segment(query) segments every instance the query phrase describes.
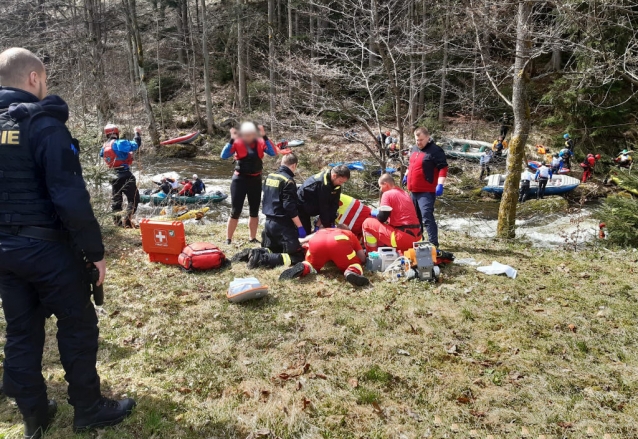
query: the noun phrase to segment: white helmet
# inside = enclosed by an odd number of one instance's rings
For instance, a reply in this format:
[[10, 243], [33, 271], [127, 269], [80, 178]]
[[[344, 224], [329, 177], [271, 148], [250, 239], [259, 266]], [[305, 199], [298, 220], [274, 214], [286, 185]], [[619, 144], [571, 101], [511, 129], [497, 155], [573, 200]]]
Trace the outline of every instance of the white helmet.
[[244, 122], [241, 124], [240, 131], [239, 129], [240, 134], [257, 134], [258, 132], [256, 125], [252, 122]]
[[197, 180], [198, 179], [198, 175], [197, 174], [193, 174], [192, 179]]

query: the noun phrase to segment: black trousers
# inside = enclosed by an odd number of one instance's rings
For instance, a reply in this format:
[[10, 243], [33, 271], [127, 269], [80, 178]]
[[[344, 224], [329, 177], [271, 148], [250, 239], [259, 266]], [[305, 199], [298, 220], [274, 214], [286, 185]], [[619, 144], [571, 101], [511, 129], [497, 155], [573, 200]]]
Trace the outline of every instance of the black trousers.
[[521, 203], [525, 202], [528, 198], [529, 193], [530, 189], [530, 183], [527, 179], [527, 181], [522, 181], [521, 186], [519, 192], [519, 200], [517, 200]]
[[130, 215], [134, 214], [137, 210], [139, 204], [140, 196], [137, 186], [135, 176], [130, 171], [123, 173], [118, 173], [118, 175], [112, 182], [112, 211], [119, 212], [123, 210], [123, 196], [125, 196], [127, 200], [127, 213]]
[[504, 140], [505, 139], [507, 135], [509, 130], [509, 126], [506, 126], [502, 125], [500, 129], [500, 136], [502, 136]]
[[490, 164], [482, 164], [481, 167], [481, 171], [479, 179], [482, 180], [484, 176], [489, 176], [491, 172], [489, 165]]
[[537, 199], [543, 199], [545, 194], [546, 187], [548, 183], [549, 179], [547, 178], [539, 178], [538, 181], [538, 186]]
[[262, 188], [262, 179], [261, 175], [253, 176], [248, 176], [240, 174], [235, 174], [231, 181], [231, 202], [232, 208], [231, 213], [231, 217], [235, 219], [239, 219], [241, 215], [246, 198], [248, 198], [249, 210], [249, 216], [255, 218], [259, 216], [259, 211], [261, 202]]
[[[301, 262], [305, 259], [305, 253], [299, 241], [299, 234], [297, 228], [290, 219], [279, 219], [267, 218], [264, 229], [262, 233], [262, 243], [263, 247], [267, 248], [274, 254], [282, 254], [281, 260], [283, 264], [289, 263], [294, 264]], [[282, 255], [286, 255], [290, 257], [290, 261], [286, 261], [286, 256]]]
[[6, 322], [6, 336], [3, 385], [5, 394], [15, 399], [22, 414], [27, 416], [47, 404], [47, 389], [41, 369], [45, 336], [45, 320], [52, 315], [57, 316], [57, 338], [60, 357], [68, 384], [69, 403], [77, 407], [87, 407], [93, 405], [100, 397], [100, 381], [96, 368], [98, 344], [98, 320], [91, 300], [83, 263], [68, 243], [42, 241], [18, 236], [0, 234], [0, 294]]

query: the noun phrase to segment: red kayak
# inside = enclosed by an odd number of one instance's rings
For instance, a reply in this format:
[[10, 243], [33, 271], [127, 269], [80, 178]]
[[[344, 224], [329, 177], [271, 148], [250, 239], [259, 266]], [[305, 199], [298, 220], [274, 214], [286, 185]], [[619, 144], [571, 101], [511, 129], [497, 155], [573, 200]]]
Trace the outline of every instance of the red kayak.
[[161, 146], [180, 144], [189, 144], [196, 140], [200, 135], [200, 131], [192, 133], [183, 136], [167, 140], [160, 143]]

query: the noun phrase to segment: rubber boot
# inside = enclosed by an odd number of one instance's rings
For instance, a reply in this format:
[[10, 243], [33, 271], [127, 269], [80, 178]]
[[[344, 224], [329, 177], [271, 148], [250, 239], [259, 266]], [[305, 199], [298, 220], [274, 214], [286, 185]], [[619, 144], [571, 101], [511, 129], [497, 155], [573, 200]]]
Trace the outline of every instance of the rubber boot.
[[302, 278], [310, 274], [316, 274], [316, 271], [312, 265], [307, 262], [301, 262], [283, 271], [279, 278], [279, 281], [289, 280], [297, 278]]
[[136, 405], [136, 402], [130, 398], [118, 401], [103, 397], [91, 407], [81, 408], [76, 407], [73, 425], [74, 432], [80, 432], [98, 428], [114, 426], [120, 423], [131, 414], [133, 409]]
[[37, 410], [33, 415], [23, 417], [24, 431], [24, 439], [41, 439], [46, 431], [47, 431], [57, 412], [57, 403], [53, 400], [49, 400], [47, 406]]
[[364, 276], [354, 272], [350, 271], [345, 274], [346, 281], [353, 285], [354, 286], [360, 287], [369, 285], [369, 280]]

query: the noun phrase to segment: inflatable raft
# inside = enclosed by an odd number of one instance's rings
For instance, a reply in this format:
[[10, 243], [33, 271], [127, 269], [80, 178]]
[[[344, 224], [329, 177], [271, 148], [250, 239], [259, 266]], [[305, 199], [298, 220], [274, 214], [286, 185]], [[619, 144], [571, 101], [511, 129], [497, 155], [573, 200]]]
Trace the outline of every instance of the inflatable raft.
[[168, 222], [173, 221], [184, 221], [192, 219], [199, 219], [206, 215], [206, 214], [210, 209], [209, 207], [205, 207], [200, 209], [189, 210], [183, 213], [176, 215], [164, 215], [152, 218], [152, 220], [159, 221], [164, 221]]
[[[561, 195], [575, 190], [580, 184], [579, 180], [570, 176], [564, 175], [554, 175], [552, 179], [549, 181], [545, 191], [545, 195]], [[486, 186], [482, 190], [489, 193], [502, 194], [506, 176], [499, 173], [488, 177]], [[531, 181], [529, 196], [537, 194], [538, 189], [538, 182]]]
[[179, 137], [167, 140], [160, 143], [163, 146], [179, 144], [189, 144], [198, 139], [200, 135], [199, 131], [192, 133]]
[[[338, 166], [343, 165], [347, 166], [351, 171], [363, 171], [369, 169], [375, 168], [375, 165], [368, 162], [356, 161], [352, 162], [345, 162], [330, 163], [329, 166], [330, 168]], [[387, 167], [386, 170], [387, 173], [394, 173], [398, 171], [395, 168]], [[378, 172], [378, 170], [373, 170], [373, 172]]]
[[181, 196], [167, 196], [161, 193], [150, 195], [140, 195], [140, 202], [145, 203], [150, 203], [153, 205], [163, 205], [173, 203], [175, 204], [198, 205], [214, 204], [219, 203], [227, 199], [229, 195], [219, 192], [206, 194], [191, 197]]
[[[442, 140], [440, 146], [448, 157], [454, 158], [479, 161], [485, 150], [493, 148], [491, 143], [480, 141], [463, 139], [450, 138]], [[507, 156], [509, 149], [505, 149], [501, 155], [501, 159]], [[493, 162], [497, 158], [492, 158]]]

